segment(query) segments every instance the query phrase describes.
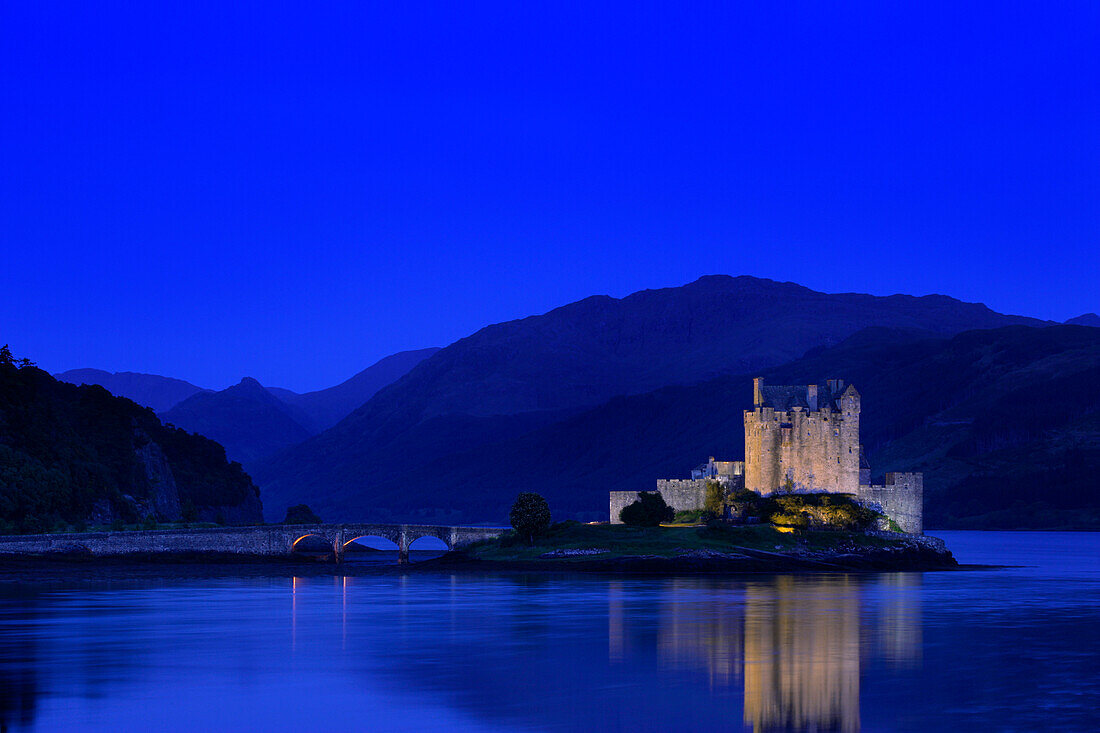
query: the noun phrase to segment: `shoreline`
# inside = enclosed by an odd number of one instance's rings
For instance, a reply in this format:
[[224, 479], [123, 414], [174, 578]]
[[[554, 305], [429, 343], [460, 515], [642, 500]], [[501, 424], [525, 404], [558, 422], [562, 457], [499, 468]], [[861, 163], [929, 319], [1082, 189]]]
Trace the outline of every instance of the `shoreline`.
[[[75, 572], [111, 567], [179, 568], [248, 568], [247, 575], [262, 567], [297, 574], [351, 575], [384, 573], [455, 572], [557, 572], [626, 575], [649, 574], [674, 575], [811, 572], [815, 573], [886, 572], [916, 572], [958, 569], [959, 565], [941, 538], [871, 530], [857, 533], [815, 532], [792, 534], [765, 527], [732, 527], [633, 528], [622, 526], [591, 526], [563, 522], [532, 546], [509, 539], [483, 540], [436, 557], [413, 563], [376, 564], [336, 563], [330, 553], [275, 554], [216, 550], [178, 550], [163, 548], [95, 553], [84, 547], [67, 545], [38, 552], [4, 552], [0, 548], [0, 578], [6, 571], [53, 566]], [[365, 549], [364, 555], [377, 557], [376, 551]]]

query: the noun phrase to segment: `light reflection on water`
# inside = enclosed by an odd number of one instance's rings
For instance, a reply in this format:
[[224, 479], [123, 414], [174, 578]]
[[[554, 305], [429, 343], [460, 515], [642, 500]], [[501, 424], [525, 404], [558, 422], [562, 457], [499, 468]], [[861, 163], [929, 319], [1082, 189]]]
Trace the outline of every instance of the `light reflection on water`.
[[318, 566], [294, 575], [256, 566], [234, 569], [92, 567], [74, 572], [0, 574], [0, 728], [14, 730], [307, 730], [324, 728], [398, 730], [797, 730], [1096, 729], [1100, 723], [1100, 536], [1093, 534], [943, 533], [962, 561], [990, 562], [999, 557], [1028, 567], [959, 573], [650, 578], [538, 575], [331, 575]]

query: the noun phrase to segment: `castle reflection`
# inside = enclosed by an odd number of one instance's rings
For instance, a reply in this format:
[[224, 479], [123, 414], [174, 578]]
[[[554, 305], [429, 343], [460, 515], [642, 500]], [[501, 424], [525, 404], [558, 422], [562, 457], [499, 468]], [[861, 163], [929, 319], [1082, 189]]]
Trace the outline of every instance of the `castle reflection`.
[[[920, 574], [896, 574], [866, 578], [851, 576], [782, 576], [754, 582], [705, 584], [693, 579], [668, 580], [655, 637], [661, 667], [671, 670], [701, 669], [712, 687], [743, 686], [743, 723], [754, 731], [806, 730], [850, 732], [860, 730], [860, 667], [872, 661], [901, 666], [919, 665], [921, 644], [919, 592]], [[622, 595], [613, 585], [609, 600], [609, 655], [612, 662], [627, 660], [632, 652], [628, 610], [623, 607]]]

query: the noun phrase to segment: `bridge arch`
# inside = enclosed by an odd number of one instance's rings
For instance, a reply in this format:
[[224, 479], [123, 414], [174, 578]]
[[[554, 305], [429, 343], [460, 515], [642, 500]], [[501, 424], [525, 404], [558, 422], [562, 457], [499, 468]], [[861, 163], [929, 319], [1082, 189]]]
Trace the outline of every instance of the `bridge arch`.
[[427, 550], [435, 550], [440, 549], [445, 550], [449, 550], [453, 549], [449, 537], [441, 537], [435, 534], [422, 534], [410, 539], [409, 544], [410, 549]]
[[396, 549], [400, 546], [397, 538], [388, 537], [374, 532], [353, 536], [349, 539], [345, 539], [341, 544], [345, 548], [359, 540], [381, 540], [392, 546], [392, 548], [388, 547], [384, 548], [372, 548], [375, 549]]
[[317, 532], [309, 532], [298, 535], [297, 532], [290, 536], [295, 538], [290, 541], [288, 549], [288, 553], [300, 552], [305, 548], [299, 544], [310, 538], [317, 538], [322, 542], [331, 545], [331, 541], [324, 534]]

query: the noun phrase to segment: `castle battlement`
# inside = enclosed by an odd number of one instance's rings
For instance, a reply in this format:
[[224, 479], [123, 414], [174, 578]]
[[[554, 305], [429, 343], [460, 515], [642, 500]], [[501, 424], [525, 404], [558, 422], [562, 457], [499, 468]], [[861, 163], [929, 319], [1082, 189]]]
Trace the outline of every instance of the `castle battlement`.
[[823, 385], [767, 386], [761, 377], [754, 380], [754, 409], [744, 411], [745, 441], [745, 487], [762, 494], [778, 491], [828, 491], [854, 494], [858, 491], [860, 472], [859, 428], [860, 396], [852, 385], [845, 386], [843, 380], [829, 380]]

